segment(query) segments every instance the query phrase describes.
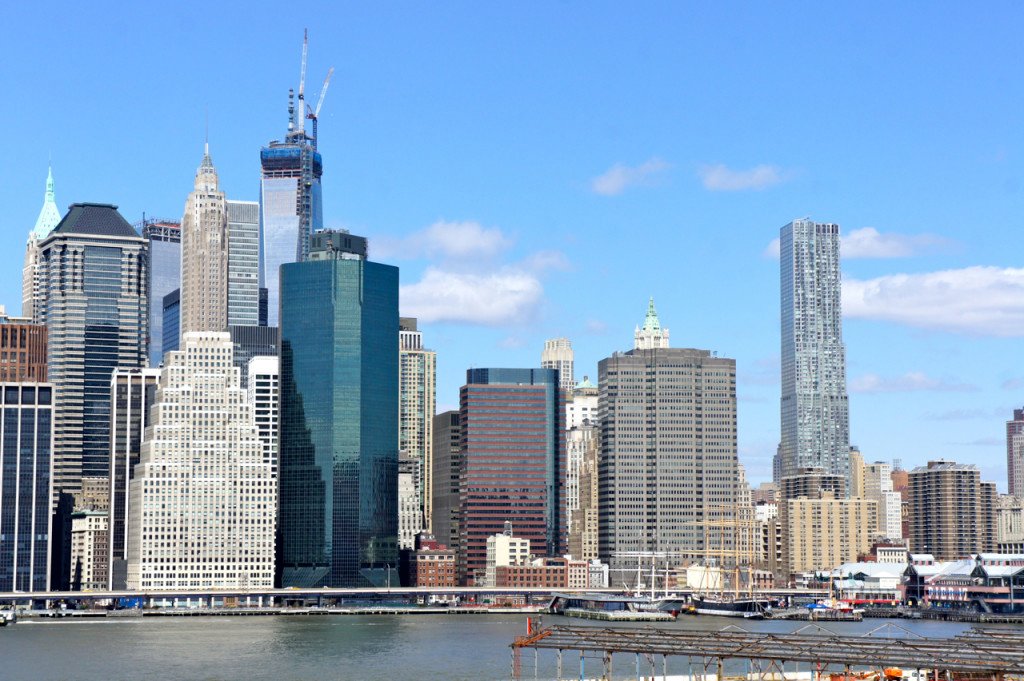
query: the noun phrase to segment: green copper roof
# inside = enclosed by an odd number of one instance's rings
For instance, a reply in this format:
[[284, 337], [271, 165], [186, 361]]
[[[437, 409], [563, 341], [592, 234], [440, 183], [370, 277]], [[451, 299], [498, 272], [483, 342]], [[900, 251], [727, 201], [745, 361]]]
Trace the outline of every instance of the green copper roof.
[[44, 203], [35, 225], [30, 234], [30, 238], [40, 240], [46, 237], [61, 220], [61, 215], [55, 201], [54, 184], [52, 173], [52, 168], [49, 168], [44, 199]]
[[649, 304], [644, 324], [642, 328], [643, 331], [660, 331], [661, 329], [660, 322], [655, 307], [653, 297], [650, 297]]
[[589, 380], [589, 376], [584, 376], [584, 379], [576, 385], [576, 389], [591, 389], [599, 387], [595, 385]]

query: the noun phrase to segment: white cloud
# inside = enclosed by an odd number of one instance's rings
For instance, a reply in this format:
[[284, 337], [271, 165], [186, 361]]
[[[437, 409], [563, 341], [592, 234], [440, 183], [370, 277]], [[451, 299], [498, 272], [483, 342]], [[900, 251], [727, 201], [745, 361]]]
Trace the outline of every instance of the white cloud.
[[976, 390], [975, 386], [967, 384], [932, 378], [921, 372], [909, 372], [897, 377], [883, 377], [873, 373], [869, 373], [851, 380], [849, 387], [851, 393], [890, 393], [924, 391], [935, 392], [967, 392]]
[[[856, 229], [841, 237], [841, 258], [847, 259], [892, 258], [909, 257], [926, 253], [947, 250], [955, 246], [956, 242], [947, 238], [928, 233], [911, 235], [879, 232], [874, 226]], [[762, 256], [777, 259], [780, 254], [780, 238], [775, 238], [766, 246]]]
[[604, 173], [591, 180], [591, 189], [595, 193], [607, 196], [612, 196], [620, 194], [630, 186], [641, 186], [649, 183], [653, 176], [666, 170], [671, 166], [659, 158], [655, 157], [637, 166], [629, 166], [619, 163], [614, 165]]
[[527, 321], [532, 318], [543, 299], [543, 286], [534, 274], [513, 267], [486, 274], [447, 271], [429, 267], [420, 282], [401, 287], [400, 294], [403, 315], [414, 316], [425, 322], [460, 322], [485, 325], [499, 326]]
[[1004, 380], [1001, 384], [1001, 388], [1005, 390], [1015, 390], [1019, 389], [1024, 388], [1024, 378], [1015, 377]]
[[915, 327], [979, 335], [1010, 337], [1024, 336], [1024, 269], [973, 266], [968, 268], [917, 274], [894, 274], [867, 280], [849, 279], [843, 282], [843, 312], [846, 317], [890, 321]]
[[785, 181], [788, 177], [781, 169], [775, 166], [762, 164], [748, 170], [734, 170], [721, 163], [703, 166], [697, 171], [705, 189], [712, 191], [729, 191], [762, 190]]
[[457, 260], [480, 259], [490, 259], [509, 249], [515, 241], [504, 234], [501, 229], [496, 227], [486, 228], [474, 221], [445, 221], [441, 220], [420, 231], [403, 238], [380, 238], [373, 245], [373, 256], [380, 259], [393, 258], [398, 259], [439, 258]]
[[571, 264], [566, 256], [559, 251], [549, 250], [535, 252], [529, 256], [523, 261], [522, 266], [534, 272], [541, 273], [548, 271], [568, 271], [572, 269]]
[[951, 246], [954, 242], [941, 236], [930, 234], [904, 235], [893, 233], [882, 233], [872, 226], [853, 230], [841, 239], [841, 257], [846, 258], [894, 258], [914, 256], [924, 252], [939, 250]]

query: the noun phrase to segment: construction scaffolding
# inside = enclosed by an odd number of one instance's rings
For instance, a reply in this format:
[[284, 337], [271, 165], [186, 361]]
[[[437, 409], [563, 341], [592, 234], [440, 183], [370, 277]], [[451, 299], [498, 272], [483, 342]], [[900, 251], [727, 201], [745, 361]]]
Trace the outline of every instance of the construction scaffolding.
[[[843, 681], [870, 678], [864, 671], [877, 672], [877, 678], [890, 678], [894, 668], [903, 678], [924, 681], [994, 680], [1024, 679], [1024, 631], [1005, 629], [975, 629], [950, 639], [925, 638], [890, 624], [860, 636], [842, 636], [816, 625], [808, 625], [792, 633], [759, 633], [731, 627], [721, 631], [686, 631], [650, 628], [609, 628], [582, 626], [554, 626], [538, 630], [513, 642], [513, 679], [521, 678], [520, 651], [532, 648], [535, 652], [534, 669], [540, 649], [557, 651], [557, 679], [563, 679], [563, 653], [576, 650], [580, 657], [579, 679], [583, 679], [586, 654], [601, 658], [603, 678], [611, 679], [613, 654], [635, 654], [637, 679], [668, 678], [668, 658], [687, 658], [690, 681], [724, 681], [727, 662], [742, 664], [747, 672], [738, 678], [756, 681], [780, 681], [797, 677], [793, 665], [806, 664], [804, 675], [812, 681]], [[654, 671], [660, 657], [661, 673]]]

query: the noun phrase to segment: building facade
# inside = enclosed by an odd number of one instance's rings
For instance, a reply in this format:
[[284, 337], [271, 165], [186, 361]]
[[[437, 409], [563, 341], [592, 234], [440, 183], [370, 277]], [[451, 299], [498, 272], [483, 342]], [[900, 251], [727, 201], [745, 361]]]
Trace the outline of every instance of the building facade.
[[315, 139], [291, 124], [288, 133], [283, 141], [272, 142], [260, 152], [262, 174], [260, 194], [260, 241], [259, 286], [267, 291], [267, 325], [278, 326], [279, 302], [279, 270], [283, 264], [305, 261], [310, 251], [310, 235], [323, 228], [321, 182], [323, 169], [322, 158], [315, 146]]
[[71, 573], [72, 591], [90, 591], [106, 589], [109, 582], [109, 515], [106, 509], [82, 509], [74, 512], [71, 516]]
[[8, 592], [15, 591], [31, 592], [48, 590], [50, 578], [51, 536], [50, 532], [54, 393], [52, 383], [27, 382], [0, 382], [0, 591]]
[[441, 542], [450, 547], [457, 547], [459, 539], [459, 509], [460, 469], [462, 457], [461, 444], [461, 417], [459, 411], [451, 410], [435, 415], [433, 421], [432, 506], [432, 534]]
[[380, 586], [397, 582], [399, 360], [398, 269], [340, 251], [314, 252], [310, 260], [281, 266], [281, 382], [279, 454], [280, 460], [280, 577], [282, 586]]
[[559, 370], [559, 387], [566, 395], [571, 394], [575, 387], [574, 370], [574, 354], [571, 341], [567, 338], [546, 339], [541, 358], [541, 367]]
[[32, 322], [39, 324], [45, 323], [41, 306], [42, 286], [39, 256], [39, 243], [45, 239], [61, 220], [61, 214], [56, 204], [52, 168], [49, 168], [44, 197], [44, 202], [36, 222], [27, 239], [22, 282], [22, 307], [21, 316]]
[[1006, 441], [1007, 455], [1008, 489], [1009, 494], [1017, 497], [1024, 498], [1024, 408], [1013, 410], [1013, 418], [1006, 423]]
[[150, 411], [156, 401], [156, 393], [160, 377], [160, 369], [115, 370], [110, 380], [111, 400], [110, 466], [108, 497], [109, 501], [108, 580], [107, 589], [126, 589], [127, 572], [126, 541], [129, 516], [128, 505], [129, 483], [134, 476], [135, 466], [140, 462], [141, 446], [149, 420]]
[[249, 362], [255, 357], [262, 356], [278, 356], [279, 348], [279, 329], [275, 326], [229, 326], [228, 330], [234, 346], [234, 362], [242, 370], [243, 387], [247, 387]]
[[227, 288], [227, 326], [256, 326], [260, 324], [259, 305], [259, 202], [227, 200], [226, 204], [227, 214], [227, 265], [228, 269]]
[[910, 549], [915, 553], [931, 554], [938, 560], [959, 560], [972, 554], [992, 552], [995, 548], [998, 502], [994, 484], [981, 482], [979, 468], [970, 464], [958, 464], [951, 461], [929, 461], [926, 465], [909, 471], [910, 520]]
[[49, 380], [54, 384], [58, 398], [55, 415], [54, 466], [53, 493], [80, 494], [83, 477], [108, 479], [110, 443], [110, 380], [115, 369], [137, 369], [147, 365], [146, 341], [148, 333], [147, 243], [110, 204], [76, 203], [40, 246], [43, 315], [48, 329]]
[[581, 437], [583, 446], [578, 465], [575, 472], [578, 504], [573, 508], [572, 498], [573, 459], [577, 456], [574, 451], [576, 439], [573, 429], [569, 431], [567, 442], [567, 456], [569, 460], [566, 485], [567, 499], [568, 550], [572, 557], [583, 560], [596, 560], [599, 554], [598, 545], [599, 484], [597, 464], [600, 445], [600, 428], [596, 425], [584, 427], [590, 430], [590, 435]]
[[148, 245], [149, 330], [148, 341], [149, 366], [156, 367], [160, 365], [165, 351], [177, 348], [177, 330], [174, 334], [175, 340], [173, 347], [164, 348], [163, 317], [162, 313], [164, 297], [181, 287], [181, 227], [180, 222], [161, 219], [151, 219], [142, 221], [141, 232]]
[[127, 561], [127, 588], [136, 590], [157, 589], [169, 590], [271, 588], [274, 581], [276, 487], [271, 467], [264, 459], [264, 451], [252, 419], [245, 391], [240, 386], [239, 369], [233, 365], [231, 339], [225, 332], [190, 332], [182, 335], [182, 348], [166, 355], [149, 427], [150, 436], [142, 444], [140, 460], [129, 486]]
[[460, 419], [462, 426], [462, 458], [460, 468], [459, 570], [461, 584], [472, 584], [485, 569], [487, 538], [501, 532], [509, 521], [516, 529], [517, 536], [529, 540], [538, 556], [558, 556], [565, 547], [564, 502], [564, 415], [557, 371], [552, 369], [483, 369], [467, 369], [467, 383], [460, 390]]
[[181, 310], [180, 288], [172, 291], [164, 296], [162, 303], [162, 342], [161, 347], [163, 355], [172, 350], [177, 350], [180, 344]]
[[859, 556], [870, 551], [874, 530], [877, 524], [877, 503], [869, 500], [837, 497], [831, 492], [825, 491], [817, 495], [783, 499], [781, 509], [783, 565], [789, 574], [832, 569], [839, 564], [856, 562]]
[[601, 449], [598, 462], [599, 486], [599, 555], [613, 569], [637, 566], [638, 557], [674, 565], [715, 555], [724, 558], [734, 549], [738, 470], [735, 360], [715, 356], [708, 350], [667, 348], [667, 331], [662, 330], [651, 305], [643, 328], [636, 335], [635, 349], [599, 361]]
[[206, 145], [204, 156], [195, 176], [194, 189], [187, 198], [181, 228], [181, 333], [200, 331], [220, 332], [226, 330], [228, 323], [228, 210], [225, 194], [220, 190], [218, 176]]
[[840, 229], [838, 225], [818, 223], [806, 219], [792, 221], [780, 230], [781, 318], [781, 462], [784, 476], [802, 468], [813, 467], [846, 477], [849, 473], [849, 423], [846, 381], [845, 350], [842, 334], [840, 252]]
[[399, 454], [397, 487], [398, 491], [398, 549], [411, 549], [415, 548], [416, 537], [422, 532], [424, 526], [417, 482], [418, 461], [407, 455], [403, 450]]
[[275, 356], [256, 356], [249, 360], [246, 371], [248, 377], [245, 385], [252, 414], [253, 422], [256, 427], [264, 452], [264, 461], [270, 465], [276, 480], [278, 472], [279, 395], [279, 358]]
[[399, 447], [413, 462], [413, 483], [421, 518], [427, 530], [431, 531], [433, 489], [433, 420], [436, 408], [436, 353], [423, 347], [422, 332], [418, 331], [416, 319], [403, 317], [400, 321], [399, 338], [400, 377], [399, 400]]
[[6, 315], [4, 306], [0, 306], [0, 382], [45, 382], [47, 378], [47, 329], [44, 325], [32, 323], [27, 317], [10, 317]]

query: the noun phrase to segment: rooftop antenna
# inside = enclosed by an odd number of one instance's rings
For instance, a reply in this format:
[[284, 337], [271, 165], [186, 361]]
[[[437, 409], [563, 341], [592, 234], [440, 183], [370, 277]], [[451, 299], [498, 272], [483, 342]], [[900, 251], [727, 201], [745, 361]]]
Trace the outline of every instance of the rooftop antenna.
[[299, 117], [298, 126], [300, 132], [304, 131], [305, 106], [304, 99], [304, 86], [306, 73], [308, 46], [308, 29], [304, 29], [304, 38], [303, 43], [300, 76], [298, 95], [298, 103]]
[[209, 157], [209, 146], [208, 142], [209, 136], [209, 126], [208, 105], [205, 109], [205, 124], [204, 147], [204, 155]]

